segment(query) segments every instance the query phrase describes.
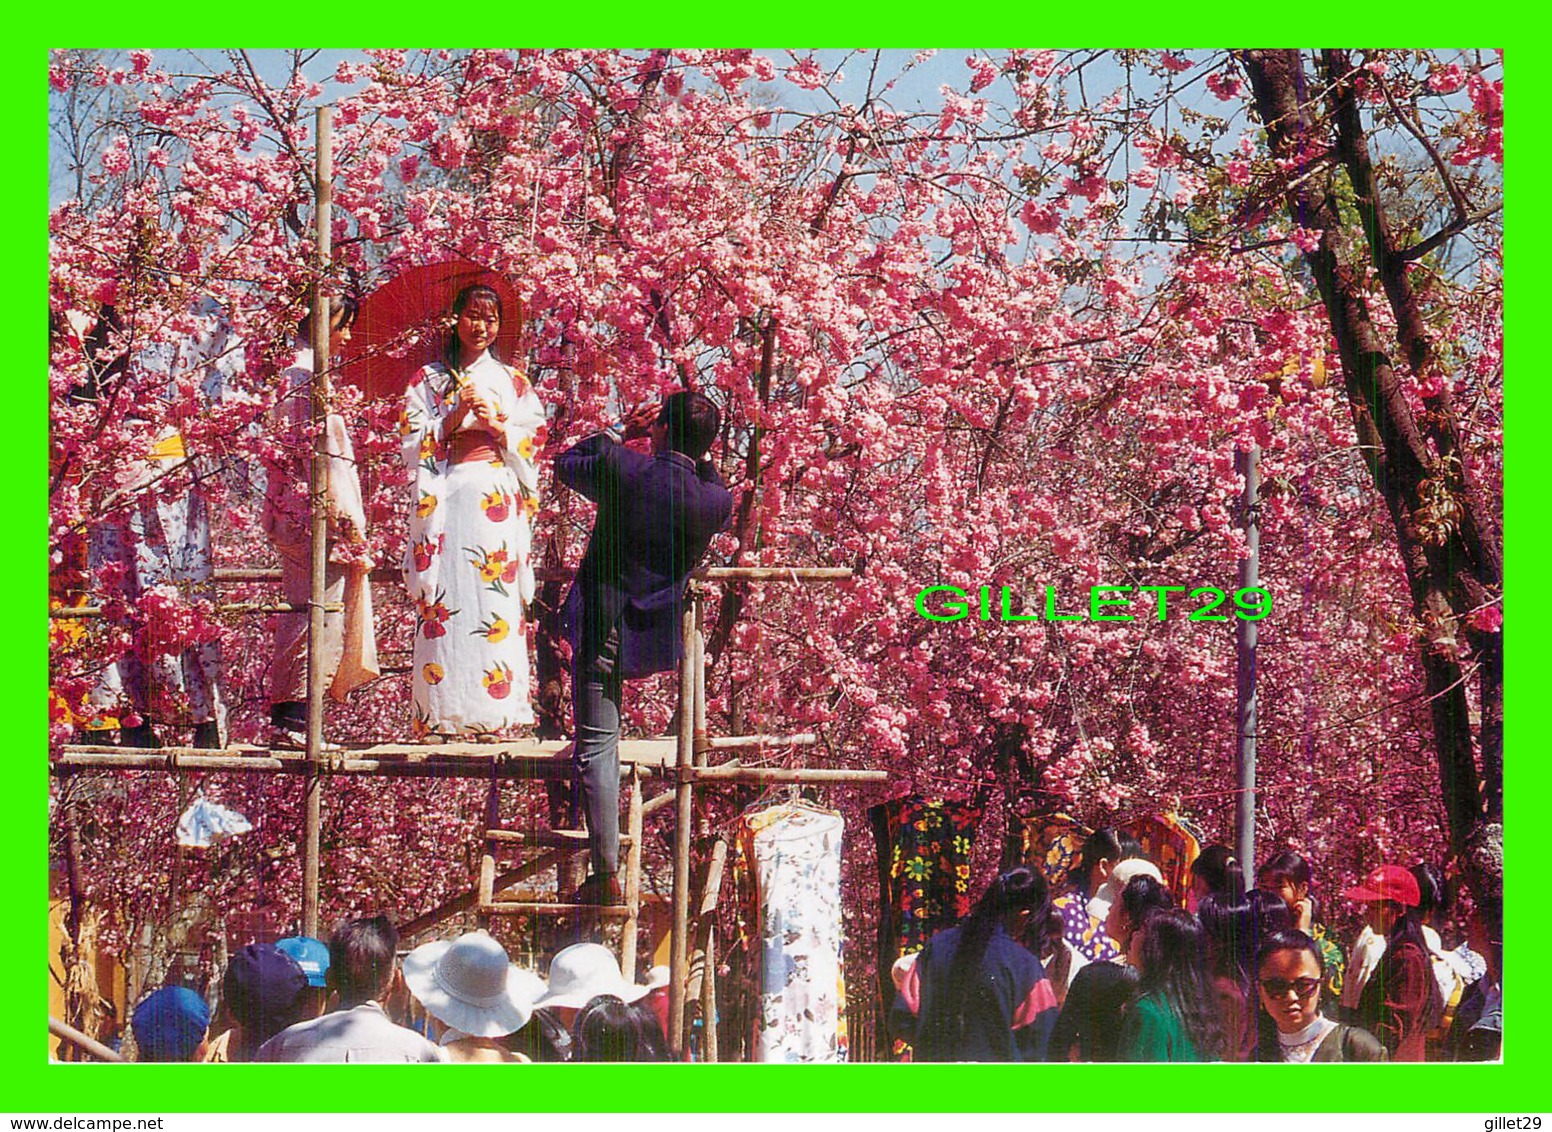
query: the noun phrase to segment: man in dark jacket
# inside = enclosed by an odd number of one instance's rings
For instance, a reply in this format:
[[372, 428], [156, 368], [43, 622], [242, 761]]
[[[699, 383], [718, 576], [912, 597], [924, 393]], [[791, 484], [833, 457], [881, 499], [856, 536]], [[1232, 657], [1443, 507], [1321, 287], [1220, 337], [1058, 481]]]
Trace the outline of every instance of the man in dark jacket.
[[[619, 716], [623, 681], [673, 669], [683, 653], [680, 626], [686, 579], [731, 514], [732, 498], [705, 455], [720, 428], [720, 413], [708, 398], [693, 391], [670, 395], [660, 407], [640, 406], [621, 422], [580, 441], [556, 459], [556, 478], [598, 504], [592, 535], [563, 609], [563, 623], [573, 646], [574, 763], [578, 794], [586, 817], [593, 873], [578, 898], [616, 904], [620, 898], [618, 880]], [[621, 442], [644, 436], [651, 437], [651, 456], [624, 447]]]

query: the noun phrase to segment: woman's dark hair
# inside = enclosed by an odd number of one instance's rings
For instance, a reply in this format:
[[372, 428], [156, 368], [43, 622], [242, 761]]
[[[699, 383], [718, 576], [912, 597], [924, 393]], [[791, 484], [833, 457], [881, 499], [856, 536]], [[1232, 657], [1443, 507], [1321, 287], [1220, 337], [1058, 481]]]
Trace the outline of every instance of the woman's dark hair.
[[1121, 893], [1119, 899], [1123, 910], [1134, 931], [1140, 929], [1146, 919], [1157, 912], [1173, 909], [1175, 905], [1173, 898], [1166, 888], [1152, 876], [1143, 874], [1131, 878]]
[[950, 1005], [944, 1017], [949, 1031], [937, 1045], [944, 1050], [957, 1050], [970, 1013], [972, 992], [990, 993], [979, 979], [983, 960], [993, 935], [1011, 913], [1023, 910], [1031, 911], [1033, 922], [1042, 922], [1050, 913], [1048, 884], [1040, 871], [1021, 866], [1000, 874], [992, 881], [968, 916], [959, 925], [959, 941], [955, 952], [945, 999]]
[[1258, 887], [1247, 893], [1247, 898], [1252, 906], [1258, 930], [1263, 939], [1277, 932], [1290, 932], [1296, 930], [1296, 921], [1293, 911], [1278, 894]]
[[1095, 865], [1102, 859], [1108, 859], [1113, 865], [1123, 860], [1144, 857], [1140, 842], [1115, 826], [1092, 832], [1082, 845], [1078, 861], [1073, 873], [1077, 886], [1085, 895], [1090, 897], [1094, 894], [1088, 891], [1088, 880]]
[[1425, 922], [1434, 917], [1441, 919], [1448, 916], [1453, 904], [1453, 893], [1443, 871], [1424, 861], [1409, 870], [1419, 885], [1420, 902], [1416, 909], [1420, 919]]
[[1258, 886], [1263, 886], [1264, 882], [1286, 879], [1291, 881], [1295, 884], [1308, 886], [1311, 881], [1311, 868], [1307, 860], [1300, 855], [1289, 850], [1274, 855], [1263, 863], [1256, 872]]
[[569, 1031], [548, 1008], [535, 1009], [528, 1022], [520, 1029], [502, 1040], [508, 1048], [527, 1057], [534, 1063], [549, 1063], [564, 1062], [570, 1059], [572, 1045]]
[[1216, 1061], [1228, 1055], [1227, 1040], [1203, 958], [1205, 949], [1203, 931], [1196, 918], [1183, 910], [1169, 909], [1150, 914], [1139, 928], [1141, 932], [1139, 993], [1156, 995], [1177, 1015], [1192, 1042], [1205, 1058]]
[[1067, 1061], [1074, 1044], [1078, 1047], [1080, 1062], [1116, 1061], [1122, 1014], [1135, 993], [1138, 979], [1136, 970], [1116, 963], [1101, 961], [1087, 964], [1074, 974], [1066, 997], [1052, 1033], [1048, 1057], [1049, 1061]]
[[[1065, 986], [1069, 980], [1072, 954], [1062, 943], [1065, 935], [1065, 924], [1060, 910], [1051, 906], [1048, 900], [1046, 914], [1041, 918], [1031, 917], [1022, 942], [1045, 966], [1046, 972], [1054, 986]], [[1044, 962], [1047, 955], [1052, 957], [1049, 963]]]
[[1239, 899], [1245, 891], [1245, 882], [1242, 870], [1232, 850], [1226, 845], [1220, 843], [1207, 846], [1191, 864], [1192, 877], [1201, 879], [1208, 888], [1210, 893], [1228, 896], [1233, 899]]
[[[330, 323], [337, 323], [339, 330], [352, 326], [359, 315], [359, 301], [354, 294], [347, 293], [330, 298]], [[309, 340], [312, 332], [312, 311], [310, 307], [308, 313], [296, 323], [296, 335], [304, 341]]]
[[1257, 1007], [1257, 1042], [1255, 1060], [1265, 1062], [1281, 1062], [1282, 1055], [1275, 1022], [1260, 1003], [1259, 992], [1259, 973], [1262, 966], [1271, 955], [1283, 951], [1302, 951], [1313, 958], [1323, 985], [1326, 975], [1324, 957], [1316, 941], [1304, 932], [1290, 928], [1267, 935], [1255, 951], [1252, 993], [1256, 995]]
[[[477, 283], [464, 287], [455, 297], [452, 308], [455, 325], [450, 329], [443, 348], [443, 362], [451, 371], [460, 368], [460, 345], [456, 322], [471, 302], [488, 301], [494, 305], [501, 323], [505, 324], [507, 317], [498, 292], [490, 285]], [[492, 345], [491, 356], [496, 357], [495, 349]]]
[[1227, 894], [1209, 893], [1198, 905], [1197, 914], [1208, 943], [1212, 974], [1232, 979], [1248, 992], [1253, 992], [1256, 957], [1260, 945], [1266, 935], [1255, 905], [1248, 896], [1233, 897]]
[[636, 1062], [669, 1060], [659, 1024], [649, 1010], [633, 1008], [614, 995], [601, 995], [593, 998], [579, 1011], [572, 1028], [573, 1062]]

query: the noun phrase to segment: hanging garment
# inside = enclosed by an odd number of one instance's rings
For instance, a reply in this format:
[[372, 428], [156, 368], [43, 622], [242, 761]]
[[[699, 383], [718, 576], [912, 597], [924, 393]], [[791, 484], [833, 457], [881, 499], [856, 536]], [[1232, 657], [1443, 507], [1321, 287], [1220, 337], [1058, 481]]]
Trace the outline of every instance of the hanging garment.
[[[104, 602], [117, 601], [140, 610], [149, 590], [170, 585], [185, 593], [213, 577], [206, 482], [228, 470], [222, 458], [188, 450], [182, 433], [167, 423], [126, 480], [116, 485], [127, 502], [99, 516], [88, 535], [88, 567]], [[96, 727], [113, 727], [130, 714], [169, 722], [184, 717], [192, 724], [214, 723], [225, 732], [226, 705], [220, 682], [221, 658], [219, 638], [187, 643], [178, 653], [169, 652], [156, 624], [143, 621], [136, 625], [134, 647], [103, 670], [89, 698]], [[214, 406], [232, 395], [229, 388], [245, 373], [245, 349], [218, 303], [205, 296], [190, 306], [191, 334], [151, 345], [136, 355], [129, 369], [136, 382], [133, 395], [144, 399], [146, 408], [175, 402], [182, 383], [192, 383], [200, 407]], [[128, 420], [144, 419], [138, 406], [129, 408]]]
[[1202, 849], [1198, 838], [1175, 814], [1165, 814], [1160, 816], [1135, 820], [1122, 827], [1139, 841], [1146, 857], [1158, 867], [1168, 890], [1177, 900], [1182, 899], [1190, 884], [1190, 867]]
[[[878, 854], [881, 907], [878, 919], [878, 962], [881, 1003], [890, 1004], [896, 993], [889, 971], [897, 958], [920, 951], [936, 932], [952, 927], [970, 911], [970, 854], [984, 810], [971, 802], [927, 800], [912, 796], [876, 805], [868, 811], [873, 826]], [[896, 1060], [909, 1060], [910, 1047], [896, 1038], [889, 1044]]]
[[1076, 867], [1084, 842], [1093, 831], [1064, 812], [1051, 815], [1034, 815], [1021, 819], [1023, 858], [1025, 866], [1040, 869], [1047, 879], [1051, 892], [1057, 892], [1073, 883], [1072, 871]]
[[758, 1009], [752, 1021], [751, 1060], [756, 1062], [833, 1063], [846, 1061], [840, 877], [843, 820], [838, 813], [798, 801], [743, 816], [738, 829], [736, 871], [749, 898], [741, 909], [742, 926], [753, 945], [748, 953], [759, 956]]

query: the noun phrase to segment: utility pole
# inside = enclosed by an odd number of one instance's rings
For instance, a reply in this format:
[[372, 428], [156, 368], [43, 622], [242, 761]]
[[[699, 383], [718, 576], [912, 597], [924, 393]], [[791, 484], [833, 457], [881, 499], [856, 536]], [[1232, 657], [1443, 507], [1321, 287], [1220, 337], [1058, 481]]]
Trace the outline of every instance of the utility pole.
[[[1258, 622], [1239, 618], [1237, 622], [1236, 709], [1236, 854], [1243, 870], [1247, 890], [1255, 881], [1256, 754], [1256, 657]], [[1236, 451], [1235, 469], [1243, 478], [1242, 517], [1246, 548], [1237, 573], [1240, 590], [1259, 585], [1258, 447], [1252, 445], [1249, 449]]]

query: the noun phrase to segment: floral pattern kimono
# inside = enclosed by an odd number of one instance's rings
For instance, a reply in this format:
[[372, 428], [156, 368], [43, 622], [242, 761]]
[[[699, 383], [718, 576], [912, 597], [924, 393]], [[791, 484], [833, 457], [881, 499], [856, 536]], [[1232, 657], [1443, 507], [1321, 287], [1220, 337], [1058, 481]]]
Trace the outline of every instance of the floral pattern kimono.
[[[423, 368], [409, 385], [400, 426], [405, 461], [412, 474], [414, 496], [404, 566], [406, 585], [417, 614], [412, 667], [412, 724], [415, 737], [481, 735], [532, 721], [524, 609], [535, 593], [530, 559], [532, 518], [538, 511], [536, 453], [544, 438], [544, 410], [525, 378], [484, 353], [460, 375], [437, 363]], [[449, 440], [443, 438], [443, 421], [457, 409], [463, 383], [474, 385], [493, 406], [506, 435], [495, 440], [499, 460], [452, 463]]]
[[743, 816], [738, 833], [735, 873], [754, 907], [741, 908], [741, 926], [754, 954], [759, 955], [758, 1012], [753, 1021], [752, 1062], [842, 1062], [846, 1061], [845, 992], [842, 964], [842, 921], [840, 867], [844, 823], [840, 814], [798, 801]]
[[[171, 585], [183, 592], [212, 578], [210, 522], [204, 481], [228, 470], [218, 457], [186, 451], [182, 434], [168, 423], [157, 435], [134, 480], [116, 486], [129, 494], [130, 502], [93, 522], [88, 543], [88, 565], [105, 600], [119, 599], [137, 610], [149, 589]], [[193, 724], [215, 722], [224, 730], [226, 705], [220, 682], [220, 640], [199, 641], [172, 655], [158, 645], [155, 627], [140, 623], [133, 648], [103, 671], [88, 700], [95, 717], [87, 725], [102, 728], [125, 725], [130, 715], [170, 722], [184, 715]], [[245, 373], [245, 352], [242, 340], [234, 334], [219, 304], [206, 296], [191, 306], [192, 334], [145, 348], [134, 360], [142, 381], [133, 395], [150, 398], [171, 397], [178, 381], [193, 382], [204, 405], [215, 404], [232, 395], [230, 386]], [[139, 409], [129, 409], [130, 420], [140, 416]]]

